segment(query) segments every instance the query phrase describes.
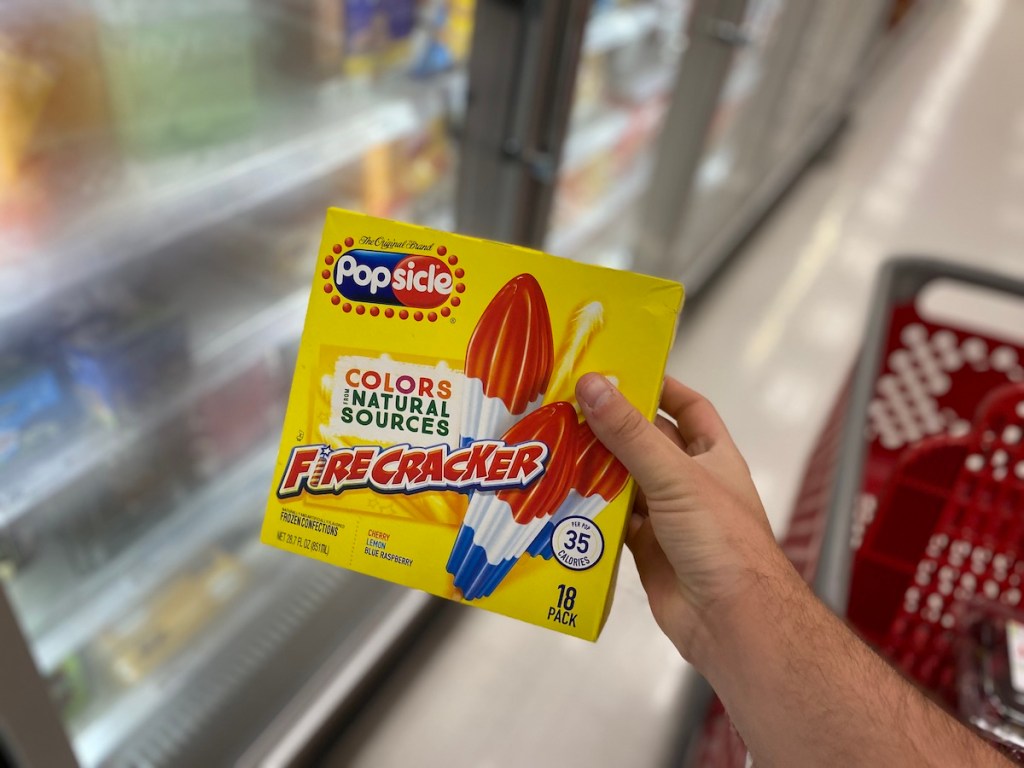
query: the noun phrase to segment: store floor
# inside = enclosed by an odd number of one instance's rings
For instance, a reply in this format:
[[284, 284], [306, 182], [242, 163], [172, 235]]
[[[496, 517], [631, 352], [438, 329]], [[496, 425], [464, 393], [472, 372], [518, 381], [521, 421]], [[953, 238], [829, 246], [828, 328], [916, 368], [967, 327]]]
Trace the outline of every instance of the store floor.
[[[686, 310], [668, 372], [707, 394], [715, 402], [748, 460], [777, 534], [784, 531], [800, 475], [819, 428], [856, 354], [878, 265], [890, 254], [943, 255], [1024, 278], [1024, 90], [1019, 87], [1019, 41], [1024, 38], [1024, 5], [1007, 0], [950, 0], [923, 14], [880, 63], [863, 92], [850, 127], [831, 157], [809, 170], [719, 279]], [[680, 693], [691, 673], [651, 620], [632, 560], [625, 555], [612, 615], [599, 643], [592, 645], [483, 612], [451, 606], [335, 746], [327, 763], [340, 766], [560, 766], [663, 766], [678, 737]]]

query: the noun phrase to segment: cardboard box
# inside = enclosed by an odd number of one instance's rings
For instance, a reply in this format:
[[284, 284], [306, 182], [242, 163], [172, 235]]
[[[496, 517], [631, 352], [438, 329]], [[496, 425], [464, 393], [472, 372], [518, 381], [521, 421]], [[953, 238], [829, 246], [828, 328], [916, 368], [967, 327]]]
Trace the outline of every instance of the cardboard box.
[[673, 282], [581, 264], [521, 248], [331, 209], [328, 213], [262, 535], [267, 544], [593, 641], [606, 618], [634, 488], [624, 469], [596, 439], [579, 416], [574, 397], [575, 381], [588, 370], [607, 374], [645, 415], [653, 419], [683, 297], [683, 287]]

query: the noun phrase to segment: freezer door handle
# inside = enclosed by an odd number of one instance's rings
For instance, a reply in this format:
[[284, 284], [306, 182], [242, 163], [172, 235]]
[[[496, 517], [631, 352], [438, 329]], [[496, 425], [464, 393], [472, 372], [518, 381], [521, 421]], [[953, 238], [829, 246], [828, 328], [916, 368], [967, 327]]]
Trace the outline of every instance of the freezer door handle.
[[469, 95], [461, 151], [457, 200], [457, 229], [466, 233], [529, 246], [540, 246], [546, 233], [571, 108], [576, 76], [591, 0], [479, 0], [469, 70]]
[[752, 39], [740, 24], [728, 20], [711, 18], [705, 20], [703, 33], [710, 38], [731, 47], [744, 47], [752, 44]]
[[521, 154], [521, 160], [534, 179], [542, 185], [554, 186], [557, 176], [558, 163], [553, 153], [539, 150], [530, 150]]

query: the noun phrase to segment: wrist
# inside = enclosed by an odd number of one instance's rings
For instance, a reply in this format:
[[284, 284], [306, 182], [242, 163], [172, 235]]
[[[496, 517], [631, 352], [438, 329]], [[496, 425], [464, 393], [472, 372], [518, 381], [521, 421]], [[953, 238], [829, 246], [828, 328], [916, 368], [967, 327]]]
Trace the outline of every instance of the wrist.
[[687, 640], [684, 656], [706, 677], [711, 680], [722, 670], [735, 668], [737, 663], [754, 651], [759, 637], [777, 626], [784, 616], [792, 615], [802, 601], [814, 598], [781, 550], [773, 541], [770, 547], [762, 548], [747, 557], [730, 590], [697, 609], [697, 619]]

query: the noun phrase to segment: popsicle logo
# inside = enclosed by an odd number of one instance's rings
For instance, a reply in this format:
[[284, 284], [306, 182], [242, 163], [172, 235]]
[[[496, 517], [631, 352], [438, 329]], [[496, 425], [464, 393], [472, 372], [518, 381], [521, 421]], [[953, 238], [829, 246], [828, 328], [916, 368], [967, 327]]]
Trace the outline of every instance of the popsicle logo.
[[340, 256], [335, 267], [334, 280], [340, 294], [352, 301], [400, 306], [421, 309], [438, 307], [446, 302], [452, 293], [454, 280], [451, 269], [443, 260], [424, 254], [411, 255], [364, 249], [352, 249]]

